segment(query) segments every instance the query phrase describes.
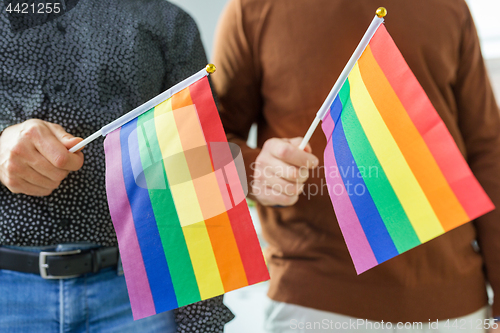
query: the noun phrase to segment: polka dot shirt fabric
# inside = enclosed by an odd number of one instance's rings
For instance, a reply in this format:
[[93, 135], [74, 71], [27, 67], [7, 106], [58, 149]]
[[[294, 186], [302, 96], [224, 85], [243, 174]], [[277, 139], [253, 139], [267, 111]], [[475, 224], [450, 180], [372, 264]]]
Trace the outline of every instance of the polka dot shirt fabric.
[[[59, 124], [73, 135], [85, 138], [105, 125], [206, 66], [207, 61], [196, 25], [188, 15], [172, 4], [162, 0], [80, 0], [64, 15], [40, 25], [19, 31], [12, 31], [6, 11], [0, 13], [0, 130], [32, 118], [36, 118]], [[4, 186], [0, 184], [0, 245], [40, 246], [72, 242], [89, 242], [114, 247], [117, 243], [108, 208], [105, 189], [105, 161], [102, 137], [87, 146], [84, 150], [85, 163], [81, 170], [71, 173], [51, 195], [46, 197], [35, 197], [12, 193]]]
[[[206, 66], [206, 58], [196, 25], [187, 14], [174, 5], [162, 0], [65, 0], [68, 11], [63, 15], [26, 29], [13, 29], [3, 6], [0, 15], [0, 131], [9, 126], [34, 118], [59, 124], [73, 135], [86, 138], [105, 125]], [[5, 186], [0, 185], [0, 245], [41, 246], [65, 243], [89, 242], [107, 246], [116, 246], [117, 242], [108, 209], [105, 188], [105, 161], [102, 137], [84, 148], [85, 163], [81, 170], [71, 173], [51, 195], [46, 197], [34, 197], [21, 194], [12, 194]], [[233, 318], [232, 312], [223, 305], [222, 296], [176, 309], [178, 332], [223, 332], [224, 324]]]
[[188, 305], [176, 310], [177, 333], [186, 333], [195, 332], [206, 333], [213, 332], [222, 333], [224, 330], [224, 325], [234, 318], [234, 314], [223, 304], [223, 297], [219, 296], [208, 300]]

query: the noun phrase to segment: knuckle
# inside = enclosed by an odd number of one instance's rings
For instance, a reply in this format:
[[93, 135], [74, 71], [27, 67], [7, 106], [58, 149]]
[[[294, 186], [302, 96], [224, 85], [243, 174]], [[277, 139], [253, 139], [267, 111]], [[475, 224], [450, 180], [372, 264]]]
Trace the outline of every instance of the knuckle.
[[54, 159], [53, 164], [55, 166], [60, 169], [64, 168], [68, 163], [69, 159], [68, 155], [66, 154], [57, 154]]
[[36, 121], [32, 121], [30, 122], [26, 122], [20, 132], [21, 137], [27, 138], [30, 139], [35, 139], [40, 137], [40, 134], [39, 125]]
[[274, 144], [275, 144], [277, 140], [276, 138], [273, 138], [269, 139], [264, 142], [262, 150], [267, 151], [271, 150]]
[[18, 181], [17, 180], [10, 177], [6, 177], [8, 178], [4, 180], [4, 185], [13, 193], [20, 193], [19, 189], [20, 185]]
[[6, 163], [5, 169], [8, 175], [16, 175], [20, 174], [21, 170], [19, 169], [21, 169], [18, 165], [18, 164], [11, 161], [8, 161], [10, 162]]
[[50, 123], [50, 125], [53, 129], [62, 131], [66, 131], [64, 129], [61, 125], [54, 123]]
[[24, 149], [23, 145], [18, 143], [11, 147], [8, 157], [9, 160], [12, 160], [17, 158], [23, 156], [26, 150]]
[[262, 151], [257, 157], [254, 163], [255, 163], [255, 167], [258, 168], [262, 166], [264, 160], [265, 160], [264, 154]]
[[282, 145], [278, 147], [277, 146], [275, 153], [275, 154], [278, 158], [282, 160], [287, 158], [290, 154], [291, 150], [289, 146], [290, 145]]
[[267, 155], [260, 153], [262, 154], [259, 154], [254, 163], [255, 163], [254, 166], [255, 170], [259, 169], [263, 169], [264, 167], [268, 165], [268, 156], [265, 156]]

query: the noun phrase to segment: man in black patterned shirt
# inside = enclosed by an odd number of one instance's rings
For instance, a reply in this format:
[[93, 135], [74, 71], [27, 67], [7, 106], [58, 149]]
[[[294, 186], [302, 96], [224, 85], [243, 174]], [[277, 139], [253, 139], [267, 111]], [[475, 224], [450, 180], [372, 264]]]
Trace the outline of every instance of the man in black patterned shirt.
[[[60, 3], [63, 13], [30, 16], [34, 20], [26, 20], [12, 11], [14, 2], [6, 0], [0, 14], [0, 157], [0, 318], [0, 331], [45, 332], [113, 329], [120, 332], [173, 332], [189, 326], [193, 330], [222, 332], [223, 325], [232, 317], [220, 298], [177, 310], [182, 323], [175, 325], [172, 311], [133, 322], [123, 276], [117, 276], [117, 242], [107, 206], [105, 187], [105, 162], [102, 142], [95, 142], [85, 148], [85, 153], [70, 154], [67, 149], [103, 126], [206, 66], [206, 58], [196, 25], [185, 12], [164, 0], [68, 0]], [[214, 315], [209, 326], [199, 326], [210, 314]]]

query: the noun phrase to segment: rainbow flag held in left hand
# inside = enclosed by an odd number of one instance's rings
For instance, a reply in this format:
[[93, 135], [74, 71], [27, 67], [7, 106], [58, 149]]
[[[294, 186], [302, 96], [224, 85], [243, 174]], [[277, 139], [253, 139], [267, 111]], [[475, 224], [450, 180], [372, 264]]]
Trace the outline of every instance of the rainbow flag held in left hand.
[[[326, 113], [321, 116], [323, 130], [327, 139], [327, 144], [324, 154], [325, 173], [329, 192], [338, 221], [356, 270], [358, 274], [478, 217], [494, 209], [493, 204], [471, 171], [449, 131], [409, 67], [380, 19], [375, 18], [364, 38], [366, 46], [361, 44], [355, 52], [353, 66], [343, 70], [349, 75], [341, 85], [338, 93], [333, 89], [324, 105]], [[356, 53], [361, 55], [356, 59]]]
[[206, 74], [165, 96], [166, 100], [157, 103], [147, 111], [131, 119], [124, 125], [107, 134], [104, 144], [106, 155], [106, 187], [111, 216], [116, 232], [134, 319], [142, 318], [220, 295], [226, 292], [270, 279], [249, 212], [237, 167], [222, 127]]

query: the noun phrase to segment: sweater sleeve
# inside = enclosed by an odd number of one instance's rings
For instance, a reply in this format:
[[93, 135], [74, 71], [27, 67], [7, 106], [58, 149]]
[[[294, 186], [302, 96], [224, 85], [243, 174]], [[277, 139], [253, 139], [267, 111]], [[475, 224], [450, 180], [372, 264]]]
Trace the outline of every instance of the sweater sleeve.
[[221, 119], [229, 141], [238, 144], [242, 152], [249, 184], [253, 173], [251, 166], [261, 150], [250, 148], [246, 143], [250, 128], [260, 118], [262, 99], [260, 93], [260, 85], [258, 63], [252, 49], [244, 22], [243, 12], [239, 0], [229, 2], [222, 15], [217, 29], [214, 50], [214, 62], [218, 70], [213, 76], [213, 84], [220, 101], [219, 110]]
[[474, 222], [477, 230], [477, 238], [485, 264], [485, 270], [487, 278], [493, 289], [496, 296], [493, 306], [493, 316], [500, 316], [500, 197], [500, 122], [499, 111], [487, 74], [483, 58], [481, 54], [479, 41], [473, 21], [467, 9], [466, 25], [464, 25], [460, 50], [460, 62], [454, 91], [458, 109], [458, 119], [460, 128], [466, 148], [468, 162], [473, 172], [495, 205], [495, 210], [479, 218]]

